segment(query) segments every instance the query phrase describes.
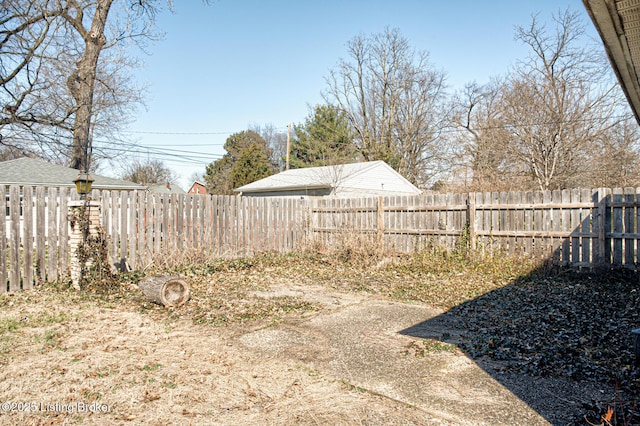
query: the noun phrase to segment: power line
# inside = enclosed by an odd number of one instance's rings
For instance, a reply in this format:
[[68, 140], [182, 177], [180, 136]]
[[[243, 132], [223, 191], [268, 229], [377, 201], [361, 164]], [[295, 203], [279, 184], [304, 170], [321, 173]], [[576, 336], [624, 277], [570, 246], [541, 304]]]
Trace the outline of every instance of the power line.
[[[105, 155], [114, 154], [123, 154], [130, 153], [151, 156], [178, 164], [185, 164], [200, 165], [209, 163], [222, 157], [222, 154], [216, 154], [199, 151], [195, 151], [145, 146], [122, 141], [118, 142], [95, 139], [93, 146], [94, 152], [99, 152]], [[35, 140], [16, 137], [12, 137], [12, 140], [30, 143]], [[72, 143], [56, 142], [63, 148], [72, 148]], [[71, 139], [71, 138], [63, 136], [58, 136], [58, 139]]]
[[[122, 131], [122, 133], [135, 134], [163, 135], [173, 135], [190, 136], [213, 135], [230, 135], [239, 132], [237, 131], [222, 131], [200, 132], [181, 132], [147, 131]], [[273, 130], [285, 130], [287, 127], [276, 127], [278, 128], [273, 128]]]
[[122, 133], [137, 134], [163, 135], [183, 135], [187, 136], [192, 135], [229, 135], [235, 132], [170, 132], [148, 131], [122, 131]]

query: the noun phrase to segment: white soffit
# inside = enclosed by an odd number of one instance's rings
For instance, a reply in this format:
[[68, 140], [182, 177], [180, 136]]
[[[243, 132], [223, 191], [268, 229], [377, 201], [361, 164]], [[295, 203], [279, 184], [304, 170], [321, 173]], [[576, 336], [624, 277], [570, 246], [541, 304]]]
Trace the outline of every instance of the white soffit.
[[616, 75], [635, 114], [636, 119], [640, 124], [640, 84], [639, 80], [640, 62], [640, 0], [583, 0], [584, 5], [601, 37]]

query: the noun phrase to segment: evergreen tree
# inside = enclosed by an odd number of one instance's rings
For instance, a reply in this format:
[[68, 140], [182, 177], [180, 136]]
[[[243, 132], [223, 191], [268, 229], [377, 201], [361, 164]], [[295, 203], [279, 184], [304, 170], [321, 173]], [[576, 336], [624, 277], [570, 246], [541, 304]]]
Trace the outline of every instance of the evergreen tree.
[[271, 150], [265, 141], [258, 133], [249, 130], [236, 133], [230, 136], [225, 143], [224, 148], [227, 152], [222, 158], [207, 165], [204, 177], [209, 193], [214, 194], [232, 194], [234, 189], [275, 173], [275, 166], [270, 162]]
[[299, 168], [341, 164], [353, 162], [357, 157], [346, 114], [332, 105], [318, 105], [308, 117], [303, 125], [294, 126], [296, 138], [293, 140], [290, 158], [290, 168]]
[[253, 143], [240, 152], [239, 157], [232, 167], [230, 174], [233, 189], [250, 183], [269, 176], [273, 173], [273, 168], [270, 164], [268, 159], [264, 151], [257, 143]]

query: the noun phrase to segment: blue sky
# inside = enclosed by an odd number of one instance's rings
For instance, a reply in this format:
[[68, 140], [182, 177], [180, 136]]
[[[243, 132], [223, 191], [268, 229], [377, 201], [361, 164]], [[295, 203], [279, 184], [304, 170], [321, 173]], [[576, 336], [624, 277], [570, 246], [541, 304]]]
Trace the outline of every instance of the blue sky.
[[[459, 0], [396, 0], [392, 1], [370, 0], [214, 0], [208, 6], [197, 0], [174, 1], [174, 12], [158, 15], [158, 25], [165, 33], [164, 38], [148, 47], [149, 55], [140, 55], [145, 67], [135, 73], [137, 80], [148, 87], [145, 95], [147, 108], [139, 110], [127, 136], [141, 146], [150, 148], [150, 153], [139, 154], [141, 159], [160, 159], [180, 177], [178, 184], [187, 190], [194, 172], [203, 173], [207, 164], [224, 154], [223, 145], [228, 136], [254, 125], [271, 125], [285, 132], [288, 123], [303, 123], [312, 106], [323, 102], [321, 93], [326, 87], [324, 79], [341, 58], [347, 58], [346, 43], [356, 35], [380, 33], [387, 27], [398, 28], [414, 49], [429, 52], [432, 65], [446, 72], [450, 90], [454, 91], [473, 81], [484, 84], [492, 76], [506, 73], [512, 65], [526, 56], [529, 51], [514, 39], [514, 27], [530, 24], [532, 14], [537, 13], [542, 21], [550, 21], [552, 14], [568, 8], [580, 14], [591, 36], [598, 36], [580, 0], [521, 0], [499, 1]], [[157, 155], [158, 149], [170, 155]]]

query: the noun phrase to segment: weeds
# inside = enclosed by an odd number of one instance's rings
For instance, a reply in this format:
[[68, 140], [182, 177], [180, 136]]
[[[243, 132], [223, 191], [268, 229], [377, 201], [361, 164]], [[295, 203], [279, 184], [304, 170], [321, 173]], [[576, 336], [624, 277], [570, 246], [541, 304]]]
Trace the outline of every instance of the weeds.
[[0, 320], [0, 335], [2, 335], [16, 331], [18, 328], [24, 325], [24, 323], [22, 323], [18, 320], [11, 318], [3, 318], [1, 319]]
[[[625, 400], [618, 389], [617, 399], [611, 404], [607, 404], [605, 409], [595, 406], [590, 408], [590, 412], [584, 416], [585, 422], [592, 426], [631, 426], [640, 424], [640, 411], [637, 405], [639, 401], [633, 400]], [[597, 418], [598, 423], [594, 423], [593, 418]]]
[[60, 348], [61, 340], [63, 335], [60, 331], [56, 330], [46, 330], [42, 336], [43, 337], [36, 337], [35, 342], [42, 343], [45, 349]]
[[227, 303], [219, 303], [209, 300], [203, 300], [197, 301], [190, 311], [194, 323], [208, 325], [216, 327], [225, 326], [231, 323], [264, 320], [270, 321], [272, 323], [279, 320], [284, 316], [319, 309], [316, 305], [312, 303], [292, 297], [276, 297], [267, 299], [256, 297], [243, 297], [242, 299], [232, 300], [228, 300]]
[[450, 353], [461, 353], [457, 345], [443, 342], [438, 340], [430, 339], [420, 339], [422, 340], [412, 341], [401, 354], [405, 356], [412, 356], [416, 358], [424, 358], [430, 354], [447, 352]]
[[95, 232], [90, 233], [90, 218], [88, 209], [77, 209], [70, 215], [69, 222], [72, 230], [78, 227], [82, 233], [82, 239], [77, 248], [77, 252], [73, 255], [77, 256], [80, 268], [80, 272], [78, 285], [83, 289], [87, 289], [96, 292], [103, 292], [112, 290], [119, 282], [117, 276], [113, 273], [111, 264], [109, 258], [109, 238], [106, 232], [102, 227], [98, 226]]

